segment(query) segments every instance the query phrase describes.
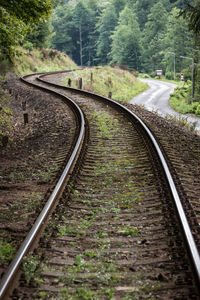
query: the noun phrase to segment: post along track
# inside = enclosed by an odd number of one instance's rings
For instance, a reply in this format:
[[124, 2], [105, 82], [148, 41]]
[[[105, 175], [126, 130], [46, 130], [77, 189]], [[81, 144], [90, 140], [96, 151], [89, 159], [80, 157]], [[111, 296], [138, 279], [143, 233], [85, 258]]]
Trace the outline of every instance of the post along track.
[[[143, 144], [142, 146], [140, 141], [139, 144], [141, 146], [137, 146], [136, 148], [133, 147], [132, 151], [129, 147], [131, 146], [127, 146], [125, 142], [123, 141], [122, 140], [122, 145], [124, 142], [124, 148], [128, 148], [128, 152], [127, 154], [123, 154], [125, 155], [130, 159], [131, 163], [133, 166], [128, 165], [128, 161], [124, 162], [122, 158], [122, 160], [121, 163], [117, 163], [119, 164], [119, 168], [118, 172], [120, 173], [120, 170], [122, 173], [122, 169], [130, 169], [129, 177], [133, 177], [135, 180], [137, 182], [141, 180], [141, 177], [144, 177], [144, 174], [148, 172], [149, 172], [150, 169], [152, 173], [153, 171], [153, 175], [151, 174], [149, 174], [149, 177], [153, 176], [157, 177], [157, 178], [154, 184], [162, 185], [163, 183], [161, 183], [158, 179], [159, 175], [160, 176], [159, 172], [163, 172], [163, 168], [165, 170], [165, 174], [164, 179], [165, 177], [164, 181], [163, 178], [161, 181], [165, 182], [164, 184], [165, 186], [164, 190], [161, 193], [162, 194], [166, 194], [165, 196], [165, 198], [167, 194], [167, 201], [169, 201], [169, 200], [169, 196], [171, 200], [170, 201], [174, 201], [174, 204], [171, 203], [167, 205], [171, 206], [171, 210], [177, 209], [179, 221], [181, 225], [181, 227], [184, 233], [184, 237], [186, 244], [187, 242], [187, 247], [189, 251], [193, 268], [197, 282], [199, 281], [199, 273], [200, 275], [199, 268], [199, 257], [197, 249], [195, 245], [194, 239], [193, 238], [184, 212], [177, 192], [171, 175], [167, 166], [167, 164], [163, 156], [161, 151], [160, 150], [156, 141], [152, 134], [142, 121], [135, 115], [131, 112], [126, 109], [125, 109], [120, 105], [117, 103], [113, 101], [111, 101], [107, 99], [103, 98], [103, 102], [104, 104], [99, 104], [99, 103], [102, 99], [101, 97], [97, 95], [93, 95], [89, 93], [86, 93], [82, 91], [75, 90], [69, 89], [64, 89], [62, 86], [62, 93], [64, 93], [68, 95], [69, 96], [70, 94], [70, 98], [73, 98], [75, 102], [77, 102], [86, 112], [86, 105], [90, 112], [88, 116], [86, 117], [90, 118], [97, 119], [100, 124], [101, 120], [100, 121], [99, 116], [103, 115], [103, 113], [98, 114], [97, 112], [94, 114], [93, 110], [99, 111], [103, 110], [102, 106], [105, 106], [105, 104], [105, 102], [107, 106], [107, 104], [110, 103], [116, 107], [118, 107], [116, 112], [112, 116], [113, 112], [111, 112], [111, 109], [109, 104], [109, 109], [110, 119], [118, 120], [114, 123], [115, 125], [114, 127], [113, 125], [112, 121], [109, 130], [110, 130], [110, 134], [109, 132], [108, 136], [101, 136], [100, 141], [101, 139], [103, 143], [108, 140], [112, 140], [112, 141], [116, 139], [117, 140], [117, 146], [114, 142], [114, 146], [111, 142], [111, 145], [107, 146], [103, 145], [99, 145], [100, 148], [99, 149], [101, 149], [100, 152], [103, 152], [103, 149], [110, 149], [111, 152], [116, 152], [115, 154], [117, 157], [117, 153], [121, 150], [117, 149], [118, 143], [118, 137], [116, 138], [118, 132], [114, 131], [116, 130], [113, 128], [118, 126], [116, 125], [121, 122], [120, 120], [122, 117], [127, 119], [127, 116], [125, 117], [126, 114], [130, 115], [128, 116], [129, 124], [131, 121], [131, 124], [125, 126], [126, 128], [124, 135], [126, 135], [130, 130], [132, 127], [135, 131], [136, 137], [129, 135], [128, 138], [130, 142], [132, 138], [134, 141], [134, 142], [138, 141], [139, 136], [141, 140], [141, 136], [143, 140]], [[133, 246], [134, 251], [138, 251], [143, 253], [144, 249], [142, 250], [141, 251], [141, 247], [138, 246], [144, 244], [145, 250], [147, 252], [149, 247], [149, 250], [152, 251], [152, 250], [150, 246], [148, 246], [148, 243], [152, 246], [151, 244], [153, 244], [154, 247], [155, 248], [155, 241], [148, 242], [150, 241], [148, 241], [148, 237], [147, 239], [145, 238], [142, 239], [142, 237], [146, 236], [143, 232], [142, 234], [142, 230], [140, 230], [140, 226], [132, 226], [136, 224], [137, 224], [138, 220], [137, 220], [135, 224], [132, 220], [130, 223], [130, 215], [132, 214], [134, 217], [135, 218], [138, 219], [138, 217], [136, 218], [136, 214], [138, 213], [138, 209], [135, 208], [135, 206], [133, 210], [132, 204], [128, 203], [130, 202], [130, 200], [128, 196], [127, 199], [122, 200], [122, 203], [120, 204], [117, 202], [118, 203], [116, 207], [111, 207], [113, 215], [114, 213], [118, 212], [120, 217], [120, 221], [119, 222], [115, 220], [115, 222], [113, 223], [116, 227], [115, 230], [117, 227], [117, 234], [122, 238], [118, 240], [118, 244], [120, 244], [120, 242], [124, 241], [125, 237], [130, 241], [130, 246], [133, 242], [134, 245], [134, 243], [132, 240], [136, 239], [138, 243], [137, 245], [135, 248]], [[160, 192], [156, 195], [156, 190], [152, 192], [152, 195], [149, 191], [149, 186], [151, 186], [152, 182], [151, 185], [149, 182], [149, 185], [147, 188], [142, 188], [142, 185], [144, 184], [139, 183], [138, 186], [135, 184], [134, 183], [131, 190], [130, 186], [130, 182], [129, 181], [127, 185], [128, 187], [128, 191], [129, 195], [132, 193], [132, 197], [134, 198], [134, 194], [137, 195], [136, 198], [138, 197], [139, 198], [135, 200], [134, 207], [136, 204], [140, 206], [140, 205], [144, 204], [144, 210], [150, 211], [153, 209], [155, 209], [156, 213], [158, 209], [157, 207], [160, 205], [164, 210], [168, 209], [166, 208], [167, 206], [166, 199], [161, 201], [159, 205], [157, 202], [157, 201], [160, 196]], [[86, 194], [86, 187], [85, 189], [86, 184], [87, 184], [89, 188], [90, 185], [88, 177], [91, 176], [96, 176], [100, 174], [101, 174], [100, 179], [101, 181], [102, 179], [102, 175], [100, 170], [99, 167], [95, 167], [91, 161], [92, 159], [93, 161], [96, 156], [96, 160], [98, 160], [99, 152], [99, 150], [95, 154], [91, 147], [94, 147], [95, 144], [99, 134], [101, 134], [102, 135], [103, 129], [96, 128], [95, 130], [94, 128], [94, 141], [91, 141], [91, 146], [89, 147], [88, 145], [88, 154], [90, 158], [86, 158], [88, 157], [86, 154], [86, 157], [85, 170], [83, 166], [83, 169], [82, 174], [86, 174], [85, 179], [82, 179], [83, 175], [81, 175], [81, 179], [79, 183], [82, 187], [84, 186], [84, 188], [80, 188], [77, 182], [76, 185], [78, 186], [77, 191], [78, 191], [78, 195], [80, 195], [80, 192], [83, 196], [83, 198], [88, 197], [90, 198], [89, 195], [87, 197], [88, 192], [88, 190]], [[128, 287], [127, 285], [129, 281], [127, 277], [127, 281], [125, 285], [124, 284], [123, 279], [125, 282], [125, 275], [123, 275], [121, 279], [122, 282], [121, 283], [122, 286], [120, 286], [119, 282], [117, 283], [116, 287], [113, 286], [113, 290], [115, 290], [117, 295], [121, 296], [124, 293], [137, 293], [139, 294], [141, 292], [139, 287], [138, 287], [136, 283], [136, 287], [137, 286], [134, 291], [134, 287], [130, 286], [130, 282]], [[108, 250], [107, 252], [109, 253], [108, 257], [112, 252], [115, 252], [116, 248], [116, 244], [117, 242], [113, 236], [113, 246], [112, 243], [112, 238], [109, 239], [109, 229], [107, 233], [105, 229], [105, 233], [101, 232], [97, 232], [96, 235], [103, 236], [98, 238], [102, 238], [101, 242], [105, 240], [105, 244], [102, 246], [105, 246], [106, 249], [106, 243], [109, 244], [110, 242], [111, 246], [107, 248], [110, 248], [110, 252]], [[145, 280], [146, 284], [151, 285], [153, 285], [152, 281], [155, 285], [155, 281], [159, 281], [159, 277], [160, 277], [161, 284], [163, 280], [164, 282], [164, 286], [165, 286], [164, 290], [167, 289], [167, 285], [166, 282], [170, 281], [170, 278], [174, 277], [171, 275], [169, 275], [169, 270], [167, 271], [167, 275], [163, 275], [163, 271], [159, 273], [157, 272], [158, 273], [157, 276], [158, 278], [156, 278], [156, 274], [154, 280], [151, 277], [151, 281], [147, 275], [147, 278]], [[134, 150], [140, 158], [138, 158], [142, 161], [146, 161], [147, 157], [151, 156], [151, 163], [149, 166], [147, 162], [146, 162], [148, 166], [146, 166], [145, 165], [144, 170], [140, 171], [140, 167], [142, 170], [142, 167], [137, 165], [139, 164], [137, 163], [134, 164], [134, 159], [136, 159], [130, 156], [129, 158], [129, 152], [132, 152], [133, 150], [134, 148]], [[74, 212], [77, 211], [77, 207], [85, 207], [83, 204], [84, 203], [85, 203], [90, 200], [86, 200], [86, 202], [83, 201], [83, 199], [80, 200], [76, 199], [82, 196], [73, 195], [70, 196], [73, 198], [74, 198], [75, 204], [75, 208], [73, 208], [73, 201], [70, 207], [71, 212], [71, 214], [73, 210], [74, 219], [78, 220], [76, 219], [79, 217], [81, 217]], [[183, 279], [182, 285], [182, 289], [181, 288], [181, 284], [180, 284], [179, 288], [177, 283], [176, 282], [175, 287], [180, 289], [179, 293], [180, 292], [181, 294], [181, 289], [183, 293], [183, 294], [188, 292], [192, 292], [191, 291], [188, 287], [188, 291], [187, 288], [187, 283], [183, 284], [184, 280]], [[89, 204], [95, 207], [99, 207], [97, 206], [100, 205], [101, 210], [102, 208], [102, 204], [98, 204], [101, 197], [99, 195], [99, 191], [98, 191], [97, 195], [96, 199], [97, 197], [96, 203], [90, 202], [93, 204]], [[160, 165], [160, 166], [158, 171], [152, 170], [152, 167], [154, 170], [155, 166], [153, 162], [155, 159], [155, 162], [158, 158], [159, 156], [160, 162], [157, 164]], [[128, 270], [130, 271], [132, 269], [132, 272], [137, 272], [138, 271], [136, 266], [139, 266], [138, 267], [139, 269], [140, 264], [138, 263], [135, 264], [137, 265], [131, 267], [129, 266]], [[89, 101], [92, 101], [90, 100], [98, 102], [97, 106], [98, 107], [94, 108], [95, 107], [89, 108]], [[124, 254], [124, 252], [127, 253], [127, 257], [131, 256], [130, 252], [131, 252], [131, 245], [130, 247], [130, 251], [126, 250], [128, 249], [125, 249], [126, 251], [121, 250], [119, 245], [119, 252]], [[110, 158], [111, 162], [110, 168], [111, 166], [111, 169], [113, 164], [116, 168], [116, 161], [114, 161], [112, 155], [109, 159], [108, 157], [107, 165]], [[80, 252], [79, 254], [78, 252], [75, 258], [74, 257], [76, 264], [78, 264], [78, 262], [76, 262], [76, 259], [81, 259], [83, 254], [83, 252]], [[153, 154], [145, 154], [145, 151], [147, 151], [143, 149], [148, 148], [148, 153], [150, 150], [150, 149], [154, 148], [153, 152], [155, 153]], [[99, 222], [95, 221], [94, 223], [95, 227], [97, 226], [98, 228], [101, 217], [99, 216], [97, 217], [98, 221]], [[94, 170], [96, 168], [95, 174], [87, 175], [89, 174], [88, 171], [90, 168]], [[51, 278], [55, 276], [55, 273], [53, 276], [50, 271], [50, 273], [48, 274], [43, 274], [43, 275]], [[137, 175], [133, 176], [132, 174], [134, 167], [136, 171], [137, 170], [139, 175]], [[105, 213], [107, 209], [107, 212], [109, 209], [107, 208], [112, 204], [107, 204], [109, 203], [105, 204], [105, 211], [104, 209]], [[158, 228], [156, 224], [155, 230], [153, 227], [151, 228], [152, 232], [156, 233], [156, 229], [158, 232]], [[95, 249], [89, 251], [92, 251], [87, 253], [92, 253], [95, 255], [96, 253], [96, 247]], [[54, 85], [53, 90], [58, 89], [60, 92], [60, 87]], [[146, 228], [147, 232], [148, 232], [148, 226], [150, 226], [150, 225], [147, 221], [147, 223], [148, 224], [144, 225], [144, 229], [146, 225]], [[169, 290], [173, 291], [173, 283], [170, 284]], [[159, 293], [152, 289], [151, 293], [159, 295]], [[160, 289], [162, 292], [160, 293], [164, 293], [163, 292], [163, 287], [157, 287], [158, 291]], [[54, 242], [62, 243], [61, 239], [60, 237], [60, 241], [58, 237], [58, 239], [56, 242], [56, 238]], [[170, 186], [170, 191], [166, 192], [166, 184], [169, 188]], [[127, 218], [123, 219], [124, 217], [124, 215], [128, 215], [128, 219], [129, 221], [127, 224]], [[154, 197], [156, 200], [156, 204], [152, 204]], [[147, 198], [148, 200], [148, 206], [147, 203], [145, 205], [145, 198]], [[147, 194], [147, 193], [151, 194], [151, 196], [149, 200]], [[83, 266], [82, 267], [82, 272], [83, 270], [85, 271], [86, 266]], [[104, 150], [105, 161], [106, 159], [107, 150], [106, 153]], [[108, 117], [105, 121], [108, 123], [110, 122]], [[91, 243], [94, 247], [95, 242], [93, 241], [91, 241]], [[152, 263], [150, 261], [149, 265], [154, 264], [156, 265], [156, 262]], [[113, 195], [110, 196], [117, 201], [115, 198], [117, 198]], [[73, 284], [71, 288], [72, 290], [72, 294], [74, 290]], [[71, 220], [68, 220], [69, 224], [67, 222], [67, 225], [71, 224], [70, 221]], [[143, 267], [145, 266], [141, 267], [141, 271], [142, 270], [146, 269]], [[91, 290], [95, 289], [94, 288], [91, 284]], [[115, 183], [111, 182], [111, 185], [114, 186], [114, 184]], [[129, 258], [128, 261], [128, 265], [130, 265]], [[63, 276], [63, 271], [62, 269], [61, 275]], [[100, 273], [105, 273], [105, 270], [104, 270]], [[173, 250], [171, 255], [174, 256]], [[158, 266], [159, 265], [159, 259], [157, 262]], [[160, 216], [155, 217], [157, 218], [160, 219]], [[87, 245], [85, 251], [87, 250], [88, 244]], [[115, 269], [114, 273], [118, 272]], [[87, 165], [87, 163], [89, 160], [89, 165]], [[109, 217], [110, 212], [111, 211], [109, 211], [108, 216]], [[144, 220], [140, 225], [143, 223], [145, 224]], [[133, 260], [131, 264], [134, 265]], [[59, 262], [58, 264], [54, 264], [58, 266], [59, 266]], [[91, 99], [89, 100], [85, 100], [89, 98]], [[110, 183], [108, 183], [104, 185], [108, 185]], [[87, 213], [86, 215], [87, 219], [88, 219]], [[106, 226], [106, 220], [104, 225]], [[160, 262], [161, 265], [164, 262]], [[157, 158], [154, 157], [155, 154]], [[104, 174], [110, 174], [108, 173], [110, 172], [106, 173]], [[123, 180], [128, 180], [127, 178]], [[154, 215], [153, 221], [154, 220], [155, 216]], [[148, 257], [148, 256], [146, 253], [145, 255]], [[118, 277], [118, 281], [121, 281], [119, 279]], [[55, 292], [57, 291], [55, 287]], [[44, 85], [44, 82], [41, 84]], [[166, 183], [166, 178], [167, 178], [167, 182]], [[140, 250], [139, 251], [138, 247], [140, 248]], [[166, 267], [169, 268], [169, 265]], [[134, 268], [136, 270], [134, 271], [133, 270]], [[98, 292], [101, 294], [101, 291]], [[102, 215], [102, 219], [104, 219], [103, 217]], [[86, 239], [87, 241], [87, 237], [86, 235]], [[48, 288], [46, 288], [47, 290], [48, 292]], [[122, 128], [124, 125], [123, 123]], [[103, 165], [102, 161], [101, 164]], [[105, 200], [104, 196], [103, 199]], [[172, 229], [171, 227], [170, 232]], [[142, 154], [140, 153], [141, 151], [142, 153]], [[118, 181], [117, 178], [116, 181]], [[86, 207], [85, 209], [87, 211]], [[146, 217], [147, 216], [143, 217], [146, 218]], [[121, 223], [121, 226], [118, 226], [120, 225]], [[74, 233], [73, 233], [74, 235], [76, 234]], [[154, 251], [156, 250], [154, 248]], [[78, 97], [77, 95], [78, 92]], [[141, 128], [142, 125], [142, 130]], [[90, 130], [92, 131], [91, 128]], [[159, 186], [159, 188], [158, 191], [160, 188]], [[173, 216], [172, 219], [174, 218]], [[146, 231], [145, 232], [147, 235]], [[162, 254], [164, 255], [163, 252]], [[144, 262], [144, 257], [143, 260]], [[140, 261], [139, 258], [138, 260]], [[156, 268], [159, 269], [158, 267]], [[128, 278], [130, 275], [129, 273], [129, 275]], [[42, 286], [41, 289], [42, 291]], [[44, 289], [45, 291], [45, 286]], [[169, 296], [170, 298], [170, 293]], [[142, 152], [141, 150], [142, 148]], [[129, 191], [133, 191], [131, 192]], [[125, 196], [124, 198], [126, 198]], [[116, 225], [117, 223], [118, 225]], [[123, 254], [119, 254], [121, 255]], [[97, 256], [93, 256], [95, 257]], [[84, 263], [82, 264], [84, 265]], [[93, 273], [95, 273], [94, 271]], [[145, 276], [143, 277], [145, 278]], [[113, 285], [113, 283], [111, 284]], [[183, 287], [184, 285], [184, 289]], [[142, 292], [144, 292], [143, 290]], [[74, 293], [76, 293], [75, 291]], [[99, 105], [101, 106], [98, 106]], [[112, 109], [113, 111], [113, 108]], [[126, 127], [127, 126], [129, 127]], [[91, 134], [92, 136], [92, 133]], [[109, 148], [106, 148], [107, 147]], [[99, 174], [98, 173], [99, 171]], [[150, 181], [151, 183], [151, 180]], [[84, 181], [84, 184], [83, 183]], [[162, 188], [163, 190], [163, 187]], [[76, 192], [76, 189], [75, 190]], [[108, 195], [107, 196], [108, 198]], [[116, 206], [116, 203], [115, 204]], [[156, 234], [155, 235], [156, 237]], [[137, 236], [134, 236], [135, 235]], [[158, 249], [157, 250], [158, 252]], [[84, 262], [84, 259], [83, 260]], [[136, 260], [137, 262], [137, 259]], [[122, 264], [123, 266], [123, 263]], [[142, 266], [142, 263], [141, 264]], [[107, 267], [108, 269], [108, 266]], [[162, 270], [162, 267], [161, 268]], [[173, 267], [172, 268], [173, 270]], [[60, 268], [59, 269], [60, 271]], [[70, 271], [70, 268], [69, 269]], [[80, 274], [79, 275], [80, 277]], [[110, 284], [109, 285], [110, 287]]]

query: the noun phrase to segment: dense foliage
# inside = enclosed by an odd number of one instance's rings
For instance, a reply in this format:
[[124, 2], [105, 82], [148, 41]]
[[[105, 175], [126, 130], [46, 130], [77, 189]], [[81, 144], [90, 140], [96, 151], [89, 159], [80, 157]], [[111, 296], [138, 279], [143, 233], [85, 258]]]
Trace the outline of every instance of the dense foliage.
[[158, 69], [162, 69], [169, 73], [173, 71], [173, 57], [169, 52], [176, 53], [177, 59], [177, 72], [181, 72], [185, 69], [190, 68], [190, 62], [180, 58], [180, 56], [192, 56], [195, 47], [193, 34], [189, 30], [185, 19], [179, 16], [181, 9], [186, 8], [186, 0], [126, 0], [109, 0], [105, 1], [95, 0], [69, 0], [62, 6], [58, 5], [54, 11], [52, 22], [55, 34], [52, 40], [52, 46], [59, 50], [64, 51], [72, 57], [78, 65], [98, 65], [111, 64], [124, 65], [128, 68], [134, 70], [151, 73]]
[[48, 18], [51, 13], [53, 8], [53, 4], [51, 0], [15, 0], [9, 1], [5, 0], [1, 0], [0, 9], [0, 49], [2, 54], [11, 60], [15, 53], [15, 49], [23, 40], [27, 33], [32, 31], [36, 26], [36, 24], [40, 24], [44, 22]]

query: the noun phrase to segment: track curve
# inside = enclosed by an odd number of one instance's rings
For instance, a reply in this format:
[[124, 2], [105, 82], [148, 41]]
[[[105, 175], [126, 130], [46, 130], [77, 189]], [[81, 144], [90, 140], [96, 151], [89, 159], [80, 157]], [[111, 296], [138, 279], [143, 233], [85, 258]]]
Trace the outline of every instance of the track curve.
[[[167, 193], [167, 197], [174, 199], [174, 205], [178, 213], [178, 217], [181, 228], [184, 233], [184, 239], [187, 244], [187, 248], [190, 254], [191, 261], [195, 275], [197, 283], [199, 283], [200, 277], [200, 263], [198, 251], [193, 237], [186, 217], [181, 202], [181, 200], [176, 189], [173, 179], [171, 175], [166, 161], [162, 152], [159, 147], [159, 146], [151, 132], [138, 116], [132, 113], [132, 112], [115, 101], [105, 98], [100, 97], [99, 95], [95, 95], [90, 93], [83, 92], [82, 90], [78, 90], [66, 88], [47, 82], [41, 79], [46, 75], [41, 74], [40, 79], [42, 83], [41, 86], [47, 84], [55, 89], [62, 89], [62, 97], [68, 93], [74, 100], [76, 102], [81, 106], [86, 107], [88, 103], [87, 97], [88, 97], [98, 102], [102, 101], [107, 104], [105, 105], [109, 107], [111, 103], [116, 109], [117, 106], [117, 113], [114, 114], [113, 117], [109, 117], [109, 118], [118, 120], [117, 122], [121, 123], [120, 118], [123, 116], [128, 114], [128, 119], [131, 123], [131, 127], [135, 128], [136, 133], [135, 133], [137, 137], [133, 137], [129, 136], [128, 139], [131, 140], [131, 138], [138, 140], [137, 131], [140, 137], [141, 135], [144, 143], [143, 146], [139, 145], [142, 149], [142, 156], [147, 157], [150, 155], [145, 153], [143, 147], [152, 148], [154, 152], [153, 159], [150, 160], [159, 160], [158, 166], [160, 164], [159, 170], [164, 170], [166, 183], [171, 189]], [[118, 285], [117, 289], [118, 293], [118, 297], [121, 297], [124, 291], [134, 293], [134, 289], [129, 287], [126, 288]], [[121, 226], [124, 228], [118, 229], [122, 231], [120, 234], [124, 236], [126, 233], [124, 227], [126, 226]], [[94, 115], [93, 116], [90, 110], [90, 114], [89, 118], [98, 118], [98, 114]], [[111, 135], [111, 137], [107, 137], [105, 138], [114, 140], [115, 131]], [[158, 179], [159, 175], [152, 174], [157, 178], [156, 183], [158, 184]], [[111, 132], [114, 130], [112, 123], [110, 128]], [[147, 170], [153, 168], [149, 166], [144, 168]], [[129, 132], [130, 128], [125, 131], [124, 135]], [[121, 128], [126, 127], [130, 125], [123, 125], [123, 123]], [[90, 169], [90, 166], [87, 166], [84, 172], [86, 172], [86, 169]], [[143, 173], [140, 174], [142, 177], [146, 171], [142, 171]], [[97, 110], [101, 110], [102, 108], [100, 105]], [[74, 214], [76, 220], [79, 216]], [[108, 152], [109, 146], [105, 146]], [[92, 150], [92, 156], [95, 156], [95, 154]], [[137, 146], [135, 149], [136, 153], [138, 151]], [[78, 196], [72, 196], [76, 199]], [[129, 238], [133, 235], [129, 232], [130, 233]], [[98, 132], [98, 129], [93, 130], [97, 132]], [[109, 119], [105, 121], [109, 123]], [[155, 163], [151, 161], [151, 165]], [[137, 175], [135, 180], [139, 180], [137, 177]], [[112, 115], [111, 111], [108, 113]], [[124, 220], [125, 225], [127, 221]], [[98, 106], [100, 104], [94, 104]], [[97, 135], [94, 140], [97, 139]], [[96, 223], [95, 226], [99, 226]], [[144, 239], [143, 238], [144, 245], [145, 244]], [[165, 281], [165, 275], [164, 278], [163, 281]], [[96, 206], [97, 204], [92, 203]], [[166, 193], [166, 192], [161, 192], [161, 193]], [[167, 204], [165, 202], [164, 206]], [[117, 144], [114, 146], [117, 147]], [[131, 159], [133, 160], [133, 156]]]

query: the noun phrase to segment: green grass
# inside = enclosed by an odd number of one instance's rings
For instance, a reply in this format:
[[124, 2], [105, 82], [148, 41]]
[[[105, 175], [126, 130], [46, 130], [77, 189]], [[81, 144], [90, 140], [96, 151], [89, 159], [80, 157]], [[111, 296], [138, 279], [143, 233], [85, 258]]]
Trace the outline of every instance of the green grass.
[[14, 73], [18, 75], [22, 75], [34, 72], [47, 72], [59, 70], [73, 69], [77, 67], [75, 63], [65, 54], [57, 50], [51, 49], [44, 49], [40, 50], [38, 49], [34, 49], [31, 51], [21, 48], [20, 49], [21, 55], [15, 57], [15, 64], [13, 69]]
[[[144, 83], [138, 80], [134, 75], [127, 71], [115, 68], [110, 67], [107, 66], [103, 67], [86, 68], [82, 70], [71, 72], [69, 74], [63, 81], [67, 86], [69, 77], [72, 81], [72, 87], [77, 88], [77, 81], [80, 76], [83, 80], [83, 89], [89, 91], [108, 97], [109, 92], [112, 92], [112, 98], [115, 99], [127, 102], [135, 96], [148, 88], [147, 84]], [[91, 77], [91, 72], [92, 74], [92, 80]]]
[[13, 243], [9, 243], [5, 241], [1, 240], [0, 241], [0, 263], [2, 264], [6, 263], [11, 260], [14, 256], [16, 249], [13, 245]]
[[19, 76], [31, 73], [38, 72], [47, 72], [59, 70], [67, 70], [76, 69], [77, 67], [76, 65], [66, 54], [54, 49], [34, 49], [30, 51], [21, 47], [18, 48], [19, 55], [15, 56], [13, 65], [0, 54], [0, 74], [3, 80], [7, 72], [12, 72]]

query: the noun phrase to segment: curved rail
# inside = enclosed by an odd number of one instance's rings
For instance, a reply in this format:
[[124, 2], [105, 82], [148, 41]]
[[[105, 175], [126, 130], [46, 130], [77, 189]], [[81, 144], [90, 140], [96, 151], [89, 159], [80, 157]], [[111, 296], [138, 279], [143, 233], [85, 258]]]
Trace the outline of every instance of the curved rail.
[[151, 141], [157, 153], [166, 176], [167, 181], [169, 185], [174, 201], [179, 221], [183, 234], [190, 257], [192, 266], [194, 270], [196, 280], [198, 288], [200, 289], [200, 256], [189, 225], [186, 215], [173, 179], [169, 169], [168, 165], [164, 156], [154, 136], [150, 130], [140, 118], [135, 114], [127, 108], [121, 104], [115, 101], [105, 97], [90, 92], [55, 84], [53, 84], [41, 78], [46, 76], [43, 74], [38, 77], [38, 80], [50, 85], [78, 92], [82, 94], [86, 94], [96, 98], [103, 99], [112, 103], [121, 108], [126, 110], [133, 118], [138, 121], [147, 134]]
[[[200, 286], [200, 258], [191, 230], [182, 205], [181, 200], [179, 196], [173, 179], [166, 161], [164, 156], [155, 138], [150, 130], [139, 117], [121, 104], [115, 101], [90, 92], [85, 91], [51, 83], [41, 78], [48, 74], [55, 74], [61, 72], [49, 72], [45, 74], [40, 72], [39, 80], [49, 85], [54, 86], [58, 88], [63, 88], [69, 90], [75, 91], [81, 94], [89, 95], [92, 97], [113, 103], [115, 106], [119, 107], [127, 112], [133, 119], [135, 121], [141, 125], [144, 130], [151, 141], [156, 151], [159, 158], [164, 171], [173, 197], [181, 228], [184, 236], [188, 251], [190, 255], [191, 262], [196, 278], [197, 286]], [[70, 168], [69, 164], [73, 164], [76, 155], [74, 150], [70, 159], [70, 161], [67, 165], [56, 186], [53, 192], [29, 234], [20, 248], [14, 259], [7, 272], [3, 278], [0, 287], [0, 299], [4, 295], [5, 291], [9, 284], [9, 280], [14, 276], [16, 270], [19, 266], [23, 256], [25, 254], [24, 250], [20, 255], [20, 251], [25, 245], [26, 251], [29, 249], [31, 242], [28, 240], [37, 234], [34, 232], [41, 226], [44, 220], [43, 214], [50, 210], [50, 205], [52, 205], [53, 200], [59, 192], [59, 189], [62, 188], [67, 173], [69, 172]], [[84, 126], [82, 125], [76, 147], [77, 152], [80, 146], [83, 136], [80, 135], [84, 133]], [[79, 108], [73, 101], [62, 94], [52, 91], [52, 92], [68, 99], [72, 101], [76, 108], [80, 111], [81, 117], [82, 122], [84, 123], [83, 115]], [[38, 86], [32, 83], [28, 83], [34, 86]], [[25, 76], [22, 80], [26, 81]], [[47, 88], [39, 87], [44, 90]], [[68, 71], [60, 71], [63, 73]], [[17, 262], [18, 267], [15, 266]]]
[[[70, 171], [79, 151], [84, 137], [85, 127], [85, 123], [84, 116], [81, 110], [77, 104], [72, 100], [68, 98], [64, 95], [60, 93], [53, 92], [54, 94], [58, 94], [64, 99], [70, 101], [79, 116], [81, 121], [81, 125], [78, 138], [76, 144], [67, 164], [51, 195], [33, 226], [26, 238], [17, 252], [7, 271], [3, 277], [0, 284], [0, 300], [5, 294], [21, 263], [23, 258], [32, 244], [41, 228], [51, 209], [54, 204], [55, 200], [58, 196], [64, 185], [66, 178]], [[25, 78], [31, 75], [26, 75], [20, 79], [25, 82], [34, 86], [38, 87], [36, 84], [28, 82]], [[41, 89], [48, 90], [43, 88]]]

